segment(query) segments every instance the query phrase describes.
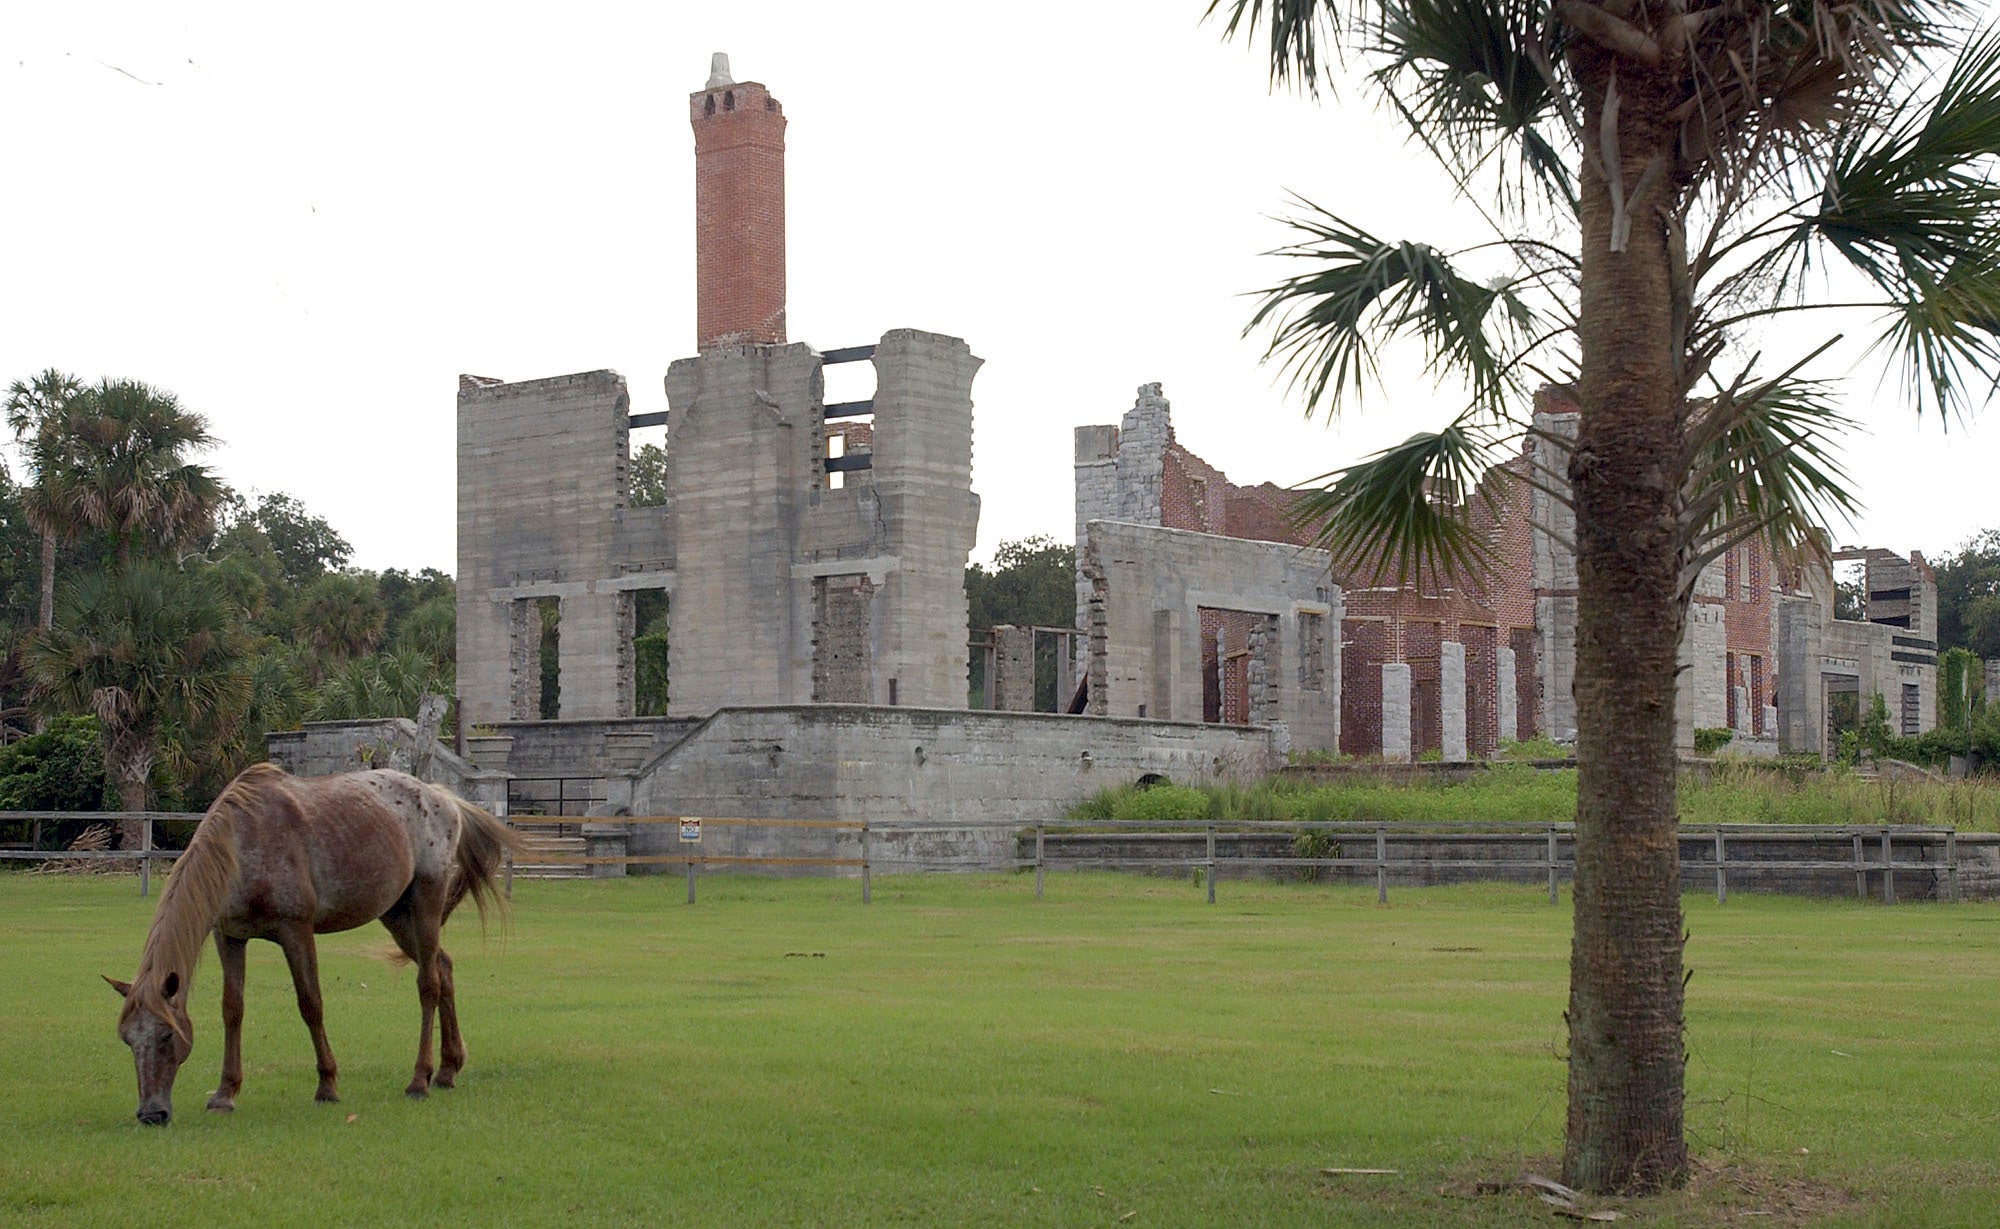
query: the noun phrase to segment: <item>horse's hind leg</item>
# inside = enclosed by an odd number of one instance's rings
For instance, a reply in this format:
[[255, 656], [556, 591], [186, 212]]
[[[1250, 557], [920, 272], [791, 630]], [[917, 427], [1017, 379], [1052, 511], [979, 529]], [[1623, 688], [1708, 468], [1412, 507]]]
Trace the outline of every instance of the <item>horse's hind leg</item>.
[[[457, 1073], [463, 1069], [466, 1055], [455, 1010], [455, 990], [451, 957], [438, 943], [434, 948], [438, 976], [437, 1009], [441, 1062], [428, 1085], [440, 1088], [452, 1088]], [[415, 889], [380, 919], [405, 955], [421, 968], [419, 930], [414, 915]], [[412, 1091], [413, 1096], [422, 1094]]]
[[219, 1085], [208, 1101], [206, 1109], [223, 1113], [234, 1109], [234, 1096], [240, 1089], [242, 1078], [241, 1047], [241, 1027], [243, 1018], [246, 940], [228, 938], [217, 931], [215, 938], [223, 979], [222, 1010], [224, 1029], [224, 1055]]
[[436, 951], [440, 983], [438, 1004], [439, 1016], [441, 1064], [432, 1082], [435, 1087], [449, 1088], [454, 1086], [456, 1074], [464, 1068], [466, 1055], [455, 1008], [455, 990], [452, 961], [447, 952], [440, 945]]
[[[414, 1099], [427, 1096], [436, 1068], [433, 1055], [433, 1026], [446, 980], [439, 941], [448, 890], [446, 882], [420, 879], [413, 883], [396, 910], [382, 919], [389, 925], [393, 916], [402, 915], [390, 927], [406, 954], [414, 960], [422, 1019], [418, 1056], [406, 1094]], [[450, 1036], [456, 1032], [455, 1010], [446, 1015], [448, 1055], [451, 1047]]]
[[316, 945], [310, 928], [304, 923], [286, 925], [278, 931], [277, 941], [284, 951], [295, 985], [300, 1013], [309, 1030], [315, 1050], [319, 1082], [314, 1099], [321, 1102], [335, 1102], [339, 1100], [336, 1090], [337, 1066], [326, 1037], [323, 1025], [323, 1005], [317, 970]]

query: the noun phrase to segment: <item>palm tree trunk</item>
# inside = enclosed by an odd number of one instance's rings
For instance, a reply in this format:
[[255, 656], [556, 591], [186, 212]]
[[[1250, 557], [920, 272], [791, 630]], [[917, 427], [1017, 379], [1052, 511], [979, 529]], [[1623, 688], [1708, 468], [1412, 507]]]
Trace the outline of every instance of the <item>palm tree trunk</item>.
[[[1569, 470], [1575, 500], [1579, 589], [1576, 669], [1579, 781], [1569, 1027], [1570, 1055], [1564, 1173], [1568, 1184], [1591, 1192], [1647, 1192], [1678, 1184], [1685, 1177], [1682, 944], [1675, 792], [1676, 657], [1684, 622], [1677, 585], [1676, 505], [1681, 402], [1672, 354], [1672, 295], [1666, 227], [1654, 199], [1633, 203], [1629, 248], [1611, 252], [1612, 207], [1605, 181], [1587, 169], [1583, 176], [1579, 436]], [[1654, 153], [1672, 155], [1663, 84], [1648, 98], [1648, 82], [1620, 68], [1621, 161], [1628, 191]], [[1577, 64], [1593, 103], [1601, 103], [1607, 66]], [[1603, 52], [1573, 52], [1579, 61]]]
[[57, 554], [57, 543], [52, 531], [44, 531], [41, 537], [41, 557], [39, 625], [45, 631], [53, 626], [54, 583]]

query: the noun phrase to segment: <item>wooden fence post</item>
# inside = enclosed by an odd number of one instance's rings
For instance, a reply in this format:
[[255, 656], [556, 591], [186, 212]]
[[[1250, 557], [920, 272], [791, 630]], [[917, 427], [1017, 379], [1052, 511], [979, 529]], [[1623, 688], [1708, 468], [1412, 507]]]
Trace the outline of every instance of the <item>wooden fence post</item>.
[[1882, 861], [1884, 865], [1883, 874], [1883, 900], [1885, 904], [1892, 905], [1896, 903], [1894, 881], [1892, 840], [1890, 828], [1886, 826], [1882, 829], [1881, 844]]
[[1206, 828], [1206, 854], [1207, 866], [1206, 875], [1207, 903], [1213, 905], [1215, 901], [1216, 856], [1215, 851], [1215, 827], [1211, 825]]
[[1035, 899], [1042, 900], [1045, 864], [1044, 859], [1044, 826], [1038, 823], [1035, 832]]
[[686, 903], [690, 905], [695, 904], [696, 894], [696, 863], [690, 858], [686, 864]]
[[867, 821], [863, 819], [860, 831], [861, 859], [862, 900], [864, 905], [870, 903], [871, 897], [869, 830]]
[[1556, 825], [1550, 823], [1547, 834], [1548, 888], [1549, 904], [1554, 905], [1558, 903], [1558, 837]]
[[1386, 829], [1378, 825], [1376, 832], [1376, 872], [1378, 895], [1378, 904], [1386, 904]]
[[1717, 825], [1715, 832], [1716, 888], [1718, 904], [1727, 904], [1726, 854], [1725, 833], [1722, 825]]
[[1852, 834], [1852, 840], [1857, 898], [1865, 900], [1867, 896], [1866, 885], [1867, 872], [1865, 868], [1865, 854], [1862, 835], [1858, 831]]
[[1954, 827], [1946, 833], [1946, 856], [1948, 883], [1948, 898], [1953, 903], [1960, 903], [1960, 893], [1956, 831]]
[[154, 843], [153, 819], [147, 815], [141, 822], [142, 834], [142, 841], [140, 865], [140, 893], [143, 898], [149, 894], [151, 855]]

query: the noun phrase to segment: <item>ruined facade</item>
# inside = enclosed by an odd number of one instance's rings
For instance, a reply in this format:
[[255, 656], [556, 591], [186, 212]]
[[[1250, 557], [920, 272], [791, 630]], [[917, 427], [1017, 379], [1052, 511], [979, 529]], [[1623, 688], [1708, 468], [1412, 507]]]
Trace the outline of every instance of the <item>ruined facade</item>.
[[[1338, 745], [1342, 752], [1402, 759], [1434, 751], [1447, 761], [1490, 754], [1503, 742], [1545, 735], [1566, 743], [1576, 737], [1574, 682], [1577, 585], [1573, 517], [1562, 498], [1577, 409], [1559, 390], [1544, 389], [1521, 454], [1487, 472], [1466, 511], [1494, 561], [1484, 575], [1472, 579], [1419, 575], [1396, 584], [1344, 570], [1318, 552], [1328, 610], [1338, 626]], [[1883, 694], [1897, 731], [1917, 734], [1935, 725], [1935, 588], [1920, 555], [1906, 560], [1884, 550], [1836, 554], [1865, 561], [1869, 569], [1866, 619], [1834, 620], [1830, 577], [1813, 587], [1787, 587], [1764, 542], [1753, 538], [1712, 561], [1698, 577], [1683, 641], [1677, 698], [1678, 742], [1691, 749], [1699, 729], [1727, 728], [1745, 751], [1820, 751], [1827, 746], [1827, 694]], [[1300, 559], [1311, 534], [1292, 521], [1294, 493], [1272, 485], [1238, 486], [1177, 443], [1160, 385], [1145, 385], [1119, 425], [1077, 428], [1075, 477], [1079, 624], [1098, 617], [1091, 601], [1102, 563], [1091, 564], [1100, 522], [1119, 522], [1286, 545]], [[1222, 663], [1247, 660], [1252, 621], [1203, 607], [1201, 678], [1218, 680], [1201, 713], [1204, 721], [1242, 721], [1250, 703], [1244, 677]], [[1112, 643], [1142, 645], [1144, 628], [1113, 628]]]
[[[520, 382], [462, 376], [458, 400], [458, 669], [463, 722], [634, 716], [636, 609], [645, 590], [663, 592], [668, 632], [668, 715], [704, 715], [724, 706], [836, 702], [964, 707], [965, 567], [976, 533], [979, 503], [971, 488], [971, 384], [980, 362], [959, 339], [903, 328], [870, 345], [823, 353], [785, 338], [783, 111], [761, 84], [733, 82], [719, 57], [715, 74], [688, 102], [696, 146], [698, 355], [673, 363], [666, 377], [667, 413], [633, 417], [625, 379], [611, 370]], [[667, 503], [657, 507], [628, 506], [628, 431], [665, 420]], [[876, 393], [867, 401], [825, 405], [823, 368], [841, 362], [872, 363]], [[555, 617], [557, 712], [539, 710], [549, 612]]]
[[1834, 728], [1860, 720], [1875, 695], [1883, 697], [1891, 733], [1907, 737], [1927, 732], [1937, 725], [1937, 593], [1934, 574], [1920, 552], [1906, 558], [1882, 549], [1844, 549], [1833, 553], [1833, 562], [1862, 564], [1861, 619], [1837, 618], [1834, 579], [1824, 568], [1811, 570], [1796, 591], [1783, 595], [1778, 610], [1777, 634], [1782, 662], [1777, 709], [1781, 740], [1786, 749], [1827, 754], [1835, 750]]

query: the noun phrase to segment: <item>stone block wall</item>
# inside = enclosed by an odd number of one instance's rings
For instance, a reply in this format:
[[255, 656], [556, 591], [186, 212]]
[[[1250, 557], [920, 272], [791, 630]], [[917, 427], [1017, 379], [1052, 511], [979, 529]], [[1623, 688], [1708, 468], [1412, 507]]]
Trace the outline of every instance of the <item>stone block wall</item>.
[[1034, 632], [1032, 628], [1001, 625], [993, 628], [995, 677], [992, 681], [992, 710], [1025, 712], [1034, 710], [1035, 665], [1034, 648]]
[[885, 334], [876, 347], [872, 484], [880, 504], [883, 545], [896, 561], [883, 583], [876, 626], [870, 699], [873, 703], [939, 707], [965, 706], [968, 605], [962, 578], [976, 538], [980, 504], [971, 487], [973, 380], [982, 362], [957, 338], [900, 328]]
[[1341, 595], [1328, 584], [1325, 554], [1295, 547], [1100, 520], [1090, 525], [1082, 568], [1090, 583], [1090, 703], [1093, 714], [1191, 721], [1203, 715], [1203, 610], [1226, 611], [1265, 617], [1257, 652], [1261, 678], [1256, 709], [1288, 727], [1293, 745], [1301, 749], [1336, 748], [1339, 738], [1340, 661], [1321, 644], [1311, 650], [1321, 663], [1324, 688], [1313, 690], [1297, 684], [1304, 656], [1300, 642], [1302, 614], [1318, 615], [1321, 632], [1339, 625]]
[[1466, 665], [1465, 646], [1459, 643], [1446, 641], [1439, 645], [1439, 667], [1441, 744], [1442, 760], [1449, 763], [1464, 762], [1467, 758]]
[[523, 694], [538, 694], [539, 631], [514, 603], [545, 597], [560, 599], [566, 634], [561, 637], [561, 709], [572, 717], [619, 716], [621, 699], [615, 651], [618, 599], [607, 561], [624, 495], [628, 397], [625, 381], [614, 372], [600, 371], [511, 384], [475, 378], [462, 379], [458, 400], [458, 677], [462, 711], [468, 723], [486, 723], [516, 716]]
[[1381, 736], [1380, 755], [1392, 762], [1408, 762], [1412, 758], [1411, 669], [1407, 663], [1389, 661], [1381, 666]]

